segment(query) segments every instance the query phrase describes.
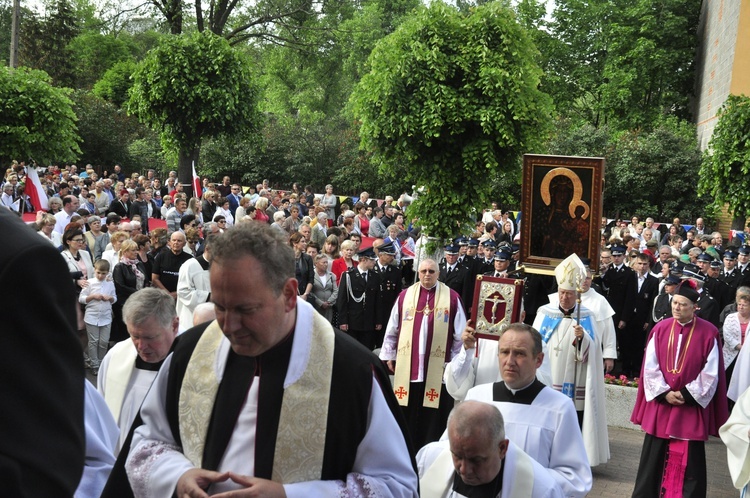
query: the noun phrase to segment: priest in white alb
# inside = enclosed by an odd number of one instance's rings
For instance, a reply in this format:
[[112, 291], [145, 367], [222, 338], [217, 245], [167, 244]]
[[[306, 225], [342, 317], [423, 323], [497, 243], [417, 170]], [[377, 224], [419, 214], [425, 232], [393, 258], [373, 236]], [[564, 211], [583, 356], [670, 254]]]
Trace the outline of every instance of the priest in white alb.
[[607, 462], [610, 457], [604, 399], [604, 385], [602, 347], [599, 339], [604, 334], [597, 330], [598, 323], [595, 315], [579, 303], [577, 299], [587, 275], [586, 269], [578, 256], [573, 254], [561, 262], [554, 270], [558, 288], [558, 305], [548, 304], [539, 308], [533, 325], [540, 333], [549, 350], [544, 362], [549, 364], [553, 389], [560, 391], [571, 399], [577, 412], [590, 465], [593, 467]]
[[545, 385], [536, 378], [537, 368], [543, 363], [542, 338], [538, 331], [525, 323], [512, 323], [501, 334], [498, 343], [501, 381], [477, 386], [468, 391], [466, 399], [492, 403], [503, 415], [507, 437], [543, 467], [559, 485], [566, 497], [585, 497], [592, 488], [592, 475], [573, 403], [567, 396]]

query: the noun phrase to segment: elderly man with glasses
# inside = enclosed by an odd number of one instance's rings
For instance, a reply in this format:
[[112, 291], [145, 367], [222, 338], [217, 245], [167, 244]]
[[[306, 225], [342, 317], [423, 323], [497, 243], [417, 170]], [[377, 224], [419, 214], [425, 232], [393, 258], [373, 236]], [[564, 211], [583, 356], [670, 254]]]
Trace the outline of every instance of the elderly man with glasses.
[[406, 418], [408, 430], [416, 447], [420, 447], [439, 438], [446, 426], [448, 416], [454, 403], [442, 381], [444, 365], [460, 352], [462, 345], [462, 334], [467, 323], [459, 295], [446, 285], [438, 281], [438, 263], [431, 259], [421, 261], [418, 270], [419, 281], [401, 292], [392, 310], [386, 330], [380, 358], [386, 361], [388, 368], [394, 375], [394, 392]]

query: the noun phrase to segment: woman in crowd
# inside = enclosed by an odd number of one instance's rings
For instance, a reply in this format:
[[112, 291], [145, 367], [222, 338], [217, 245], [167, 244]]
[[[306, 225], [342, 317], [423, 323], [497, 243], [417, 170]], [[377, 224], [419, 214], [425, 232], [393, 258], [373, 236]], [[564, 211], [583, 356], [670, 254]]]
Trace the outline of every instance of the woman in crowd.
[[[83, 232], [79, 226], [75, 224], [69, 224], [64, 231], [62, 238], [62, 244], [63, 248], [62, 255], [66, 262], [71, 276], [76, 286], [76, 303], [78, 303], [78, 295], [82, 289], [88, 285], [88, 279], [94, 278], [94, 269], [91, 257], [85, 249], [85, 241]], [[83, 320], [84, 315], [80, 305], [76, 305], [78, 326], [77, 331], [85, 330], [85, 324]]]
[[307, 300], [313, 286], [314, 266], [312, 259], [306, 252], [307, 241], [301, 233], [296, 232], [290, 236], [289, 241], [290, 246], [294, 249], [295, 257], [295, 275], [298, 282], [298, 293], [303, 299]]
[[186, 244], [184, 251], [196, 257], [198, 256], [197, 252], [199, 247], [200, 239], [200, 230], [196, 227], [190, 227], [185, 230]]
[[284, 222], [282, 226], [290, 235], [298, 231], [301, 224], [300, 213], [300, 208], [295, 203], [290, 209], [290, 215]]
[[331, 272], [336, 276], [336, 286], [340, 285], [341, 276], [344, 272], [353, 267], [357, 263], [352, 259], [355, 252], [355, 244], [350, 240], [346, 240], [341, 243], [341, 257], [334, 260], [331, 266]]
[[156, 228], [149, 233], [151, 249], [149, 253], [152, 257], [153, 260], [159, 252], [167, 245], [168, 241], [168, 233], [166, 228]]
[[722, 350], [727, 380], [727, 385], [730, 382], [738, 354], [741, 349], [746, 337], [748, 323], [750, 323], [750, 295], [744, 294], [738, 294], [736, 298], [736, 305], [737, 311], [728, 315], [725, 320], [721, 331], [724, 339], [723, 350]]
[[332, 262], [340, 257], [339, 246], [340, 242], [338, 236], [334, 234], [330, 234], [326, 239], [322, 249], [323, 254], [327, 256], [329, 260], [329, 271], [332, 267]]
[[102, 226], [101, 219], [98, 215], [92, 215], [87, 219], [89, 229], [85, 234], [88, 249], [92, 256], [94, 261], [100, 260], [109, 241], [109, 236], [101, 230]]
[[187, 209], [184, 215], [189, 215], [191, 214], [195, 216], [197, 226], [203, 226], [202, 206], [201, 202], [197, 197], [193, 197], [189, 200]]
[[53, 215], [62, 210], [62, 200], [58, 197], [51, 197], [48, 201], [48, 213]]
[[328, 271], [328, 258], [322, 254], [317, 254], [314, 259], [315, 270], [311, 297], [311, 301], [316, 310], [330, 322], [332, 322], [334, 305], [336, 303], [338, 291], [337, 279], [333, 272]]
[[122, 308], [129, 297], [137, 291], [149, 285], [150, 279], [144, 264], [138, 257], [138, 245], [135, 241], [127, 239], [121, 243], [118, 256], [119, 261], [113, 271], [113, 278], [115, 285], [117, 300], [113, 305], [113, 318], [111, 340], [117, 342], [128, 339], [128, 332], [122, 320]]
[[[242, 220], [247, 215], [251, 212], [251, 210], [247, 208], [252, 205], [249, 198], [244, 196], [239, 200], [239, 205], [235, 212], [235, 218], [238, 222]], [[253, 213], [255, 210], [255, 208], [251, 208]]]
[[216, 214], [214, 215], [214, 219], [219, 215], [223, 216], [226, 221], [226, 227], [228, 228], [233, 226], [235, 220], [230, 208], [228, 199], [224, 197], [220, 197], [217, 202]]
[[166, 219], [168, 210], [173, 207], [172, 201], [172, 197], [169, 195], [165, 195], [163, 198], [162, 206], [160, 207], [161, 217], [162, 219]]
[[259, 197], [255, 203], [256, 214], [255, 215], [255, 220], [266, 223], [270, 223], [268, 214], [265, 212], [268, 207], [268, 199], [264, 197]]
[[102, 255], [102, 259], [107, 259], [110, 263], [111, 273], [120, 260], [120, 249], [123, 242], [129, 239], [129, 234], [126, 232], [118, 231], [110, 234], [110, 243], [112, 248], [104, 251]]
[[326, 209], [326, 212], [329, 220], [336, 220], [335, 212], [335, 208], [337, 201], [336, 197], [333, 194], [333, 188], [331, 184], [327, 184], [325, 188], [325, 193], [322, 198], [320, 202], [320, 206]]
[[217, 207], [216, 198], [216, 194], [211, 191], [204, 191], [202, 198], [202, 212], [204, 213], [206, 221], [212, 220], [216, 212]]
[[131, 239], [138, 245], [137, 258], [143, 265], [146, 271], [144, 275], [149, 276], [153, 273], [152, 272], [154, 257], [151, 253], [151, 244], [149, 236], [144, 234], [138, 234]]
[[672, 236], [679, 235], [678, 229], [673, 225], [669, 227], [669, 229], [668, 233], [664, 235], [664, 236], [660, 242], [660, 245], [664, 245], [669, 243]]
[[355, 224], [358, 231], [362, 236], [367, 237], [369, 232], [369, 219], [366, 214], [367, 210], [367, 206], [361, 202], [357, 202], [354, 207], [354, 210], [356, 214], [355, 220]]
[[506, 242], [511, 245], [512, 240], [513, 232], [512, 223], [510, 220], [506, 220], [502, 225], [500, 233], [496, 237], [496, 243]]
[[39, 233], [51, 242], [54, 247], [59, 248], [62, 244], [61, 235], [53, 229], [56, 227], [56, 219], [51, 213], [37, 212], [37, 221], [36, 226]]

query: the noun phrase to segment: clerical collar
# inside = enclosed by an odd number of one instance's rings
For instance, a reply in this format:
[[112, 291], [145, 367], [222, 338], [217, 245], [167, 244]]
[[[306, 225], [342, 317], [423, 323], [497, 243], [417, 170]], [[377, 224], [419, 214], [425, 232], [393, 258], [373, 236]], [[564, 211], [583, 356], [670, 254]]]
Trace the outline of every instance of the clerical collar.
[[676, 320], [678, 324], [682, 327], [685, 327], [692, 323], [693, 319], [692, 319], [687, 322], [683, 323]]
[[493, 384], [493, 401], [498, 402], [507, 402], [530, 405], [545, 386], [542, 382], [535, 378], [533, 382], [524, 388], [516, 390], [512, 390], [506, 385], [504, 381], [497, 382]]
[[571, 317], [573, 312], [576, 310], [576, 306], [575, 306], [569, 310], [566, 310], [560, 306], [558, 306], [559, 310], [564, 316], [565, 317]]
[[154, 363], [150, 363], [143, 360], [140, 356], [136, 356], [135, 368], [142, 370], [158, 372], [160, 368], [164, 361], [164, 359], [158, 362]]
[[502, 489], [504, 468], [505, 461], [503, 459], [500, 470], [495, 478], [488, 483], [476, 486], [472, 486], [465, 483], [461, 478], [458, 472], [454, 472], [453, 490], [462, 496], [473, 498], [495, 498], [500, 495]]
[[437, 286], [437, 281], [436, 284], [434, 286], [429, 288], [424, 286], [420, 281], [420, 286], [424, 289], [428, 291], [430, 291], [435, 290]]

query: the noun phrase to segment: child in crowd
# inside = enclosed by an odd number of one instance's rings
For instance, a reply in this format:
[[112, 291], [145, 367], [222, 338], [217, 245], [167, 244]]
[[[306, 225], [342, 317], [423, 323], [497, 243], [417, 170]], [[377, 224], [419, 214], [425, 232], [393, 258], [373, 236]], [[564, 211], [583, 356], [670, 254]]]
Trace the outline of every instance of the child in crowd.
[[100, 364], [108, 349], [112, 319], [112, 305], [116, 300], [115, 284], [107, 279], [110, 269], [110, 263], [105, 259], [100, 259], [94, 264], [95, 278], [89, 281], [89, 285], [81, 291], [79, 301], [86, 306], [84, 317], [88, 338], [88, 344], [85, 354], [87, 368], [91, 368], [94, 374], [97, 375]]

